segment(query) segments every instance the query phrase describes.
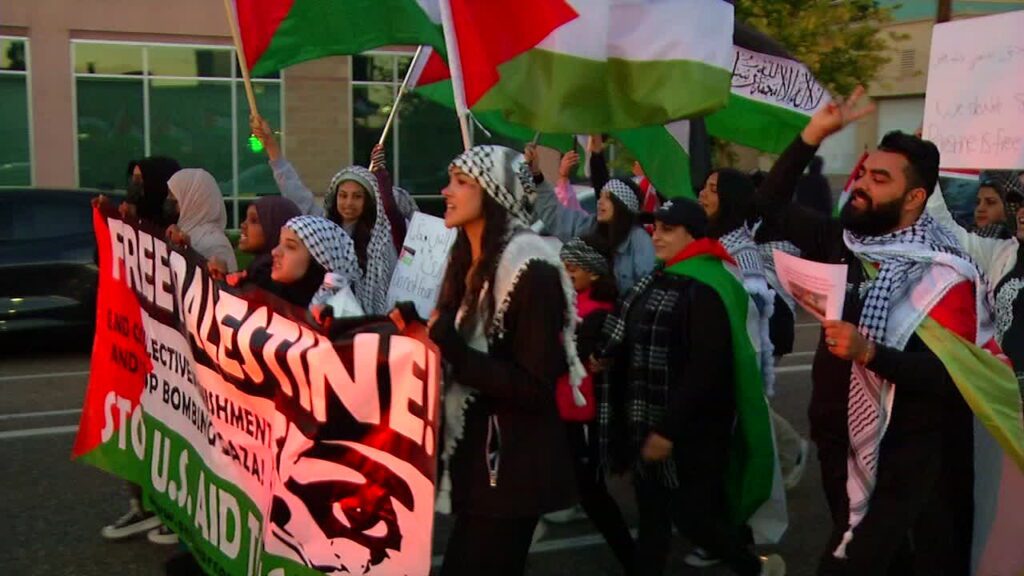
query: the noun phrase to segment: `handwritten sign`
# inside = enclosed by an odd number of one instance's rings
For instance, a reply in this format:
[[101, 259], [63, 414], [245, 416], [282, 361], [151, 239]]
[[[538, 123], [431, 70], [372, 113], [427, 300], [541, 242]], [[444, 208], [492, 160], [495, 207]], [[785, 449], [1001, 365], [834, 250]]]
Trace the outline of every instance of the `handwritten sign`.
[[443, 220], [417, 211], [413, 216], [401, 251], [394, 272], [388, 293], [389, 307], [400, 301], [411, 301], [415, 303], [417, 311], [422, 318], [428, 318], [435, 308], [448, 261], [449, 253], [456, 239], [456, 230], [445, 228]]
[[1024, 34], [1024, 10], [1004, 14], [945, 23], [936, 26], [933, 31], [923, 135], [939, 147], [942, 168], [1024, 169]]
[[731, 90], [736, 95], [787, 108], [808, 115], [812, 114], [829, 101], [829, 95], [823, 86], [818, 83], [807, 67], [797, 61], [756, 52], [734, 45], [734, 61]]

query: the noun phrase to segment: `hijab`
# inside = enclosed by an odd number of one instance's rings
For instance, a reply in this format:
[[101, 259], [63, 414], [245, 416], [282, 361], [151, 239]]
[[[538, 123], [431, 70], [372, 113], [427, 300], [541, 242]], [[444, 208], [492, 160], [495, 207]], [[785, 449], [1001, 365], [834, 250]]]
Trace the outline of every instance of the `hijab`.
[[237, 267], [234, 251], [225, 233], [227, 221], [223, 198], [216, 182], [210, 173], [201, 169], [183, 169], [174, 174], [167, 183], [168, 188], [178, 202], [178, 226], [190, 239], [191, 247], [208, 260], [214, 258], [220, 259], [226, 263], [229, 271], [235, 271]]

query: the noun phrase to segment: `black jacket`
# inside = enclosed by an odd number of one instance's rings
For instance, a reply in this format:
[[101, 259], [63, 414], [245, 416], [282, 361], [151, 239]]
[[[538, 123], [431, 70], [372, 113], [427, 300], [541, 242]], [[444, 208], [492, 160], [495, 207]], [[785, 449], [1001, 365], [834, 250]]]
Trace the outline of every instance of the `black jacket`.
[[[529, 264], [515, 287], [505, 318], [506, 335], [493, 344], [488, 354], [471, 349], [458, 333], [451, 316], [439, 318], [430, 335], [438, 344], [455, 380], [478, 391], [466, 410], [464, 435], [451, 459], [452, 501], [453, 512], [502, 517], [529, 517], [572, 506], [577, 500], [575, 479], [566, 431], [555, 404], [555, 386], [557, 379], [568, 371], [561, 339], [566, 307], [558, 270], [546, 263], [535, 261]], [[486, 456], [489, 418], [495, 415], [500, 428], [500, 461], [496, 485], [490, 486]]]

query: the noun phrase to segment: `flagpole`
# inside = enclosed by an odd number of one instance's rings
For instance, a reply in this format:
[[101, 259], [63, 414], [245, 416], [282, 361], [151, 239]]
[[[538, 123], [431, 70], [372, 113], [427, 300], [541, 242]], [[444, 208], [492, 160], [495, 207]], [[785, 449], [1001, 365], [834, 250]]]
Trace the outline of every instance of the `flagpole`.
[[421, 44], [415, 53], [407, 71], [388, 117], [382, 133], [378, 142], [378, 146], [383, 146], [384, 144], [403, 97], [423, 51], [423, 47]]
[[469, 110], [466, 102], [462, 68], [457, 37], [451, 8], [450, 0], [439, 0], [441, 17], [453, 90], [456, 109], [465, 150], [472, 148], [472, 138], [470, 134], [469, 117]]
[[255, 116], [259, 116], [254, 92], [244, 51], [237, 22], [232, 0], [224, 0], [224, 4], [226, 13], [235, 46], [237, 58], [242, 75], [247, 98], [251, 114]]

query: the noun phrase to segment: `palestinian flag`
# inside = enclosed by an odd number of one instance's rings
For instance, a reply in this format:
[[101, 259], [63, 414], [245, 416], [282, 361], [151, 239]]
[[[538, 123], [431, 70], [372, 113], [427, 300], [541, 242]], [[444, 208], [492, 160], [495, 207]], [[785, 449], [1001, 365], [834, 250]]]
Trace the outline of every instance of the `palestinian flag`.
[[[452, 15], [448, 53], [457, 50], [456, 78], [462, 76], [466, 105], [476, 114], [489, 110], [503, 111], [508, 120], [533, 130], [554, 134], [593, 133], [655, 125], [682, 118], [703, 115], [723, 106], [728, 98], [728, 86], [733, 57], [730, 47], [733, 13], [732, 5], [720, 0], [579, 0], [549, 1], [528, 14], [521, 8], [502, 10], [501, 3], [442, 0], [450, 3]], [[542, 35], [511, 34], [516, 30], [535, 30], [551, 29]], [[524, 47], [523, 37], [536, 43]], [[517, 22], [523, 13], [528, 21], [524, 24]], [[518, 42], [509, 49], [511, 38]]]
[[737, 265], [717, 240], [702, 239], [693, 242], [665, 266], [664, 273], [692, 278], [709, 286], [719, 295], [726, 310], [731, 331], [736, 405], [736, 427], [730, 448], [727, 484], [727, 495], [732, 520], [738, 525], [750, 523], [758, 541], [779, 541], [787, 524], [784, 493], [779, 472], [770, 417], [764, 393], [759, 355], [760, 345], [755, 339], [759, 333], [754, 306], [740, 279]]
[[[455, 120], [455, 103], [452, 83], [448, 67], [444, 60], [431, 47], [425, 47], [420, 56], [414, 63], [410, 75], [408, 88], [414, 93], [452, 110], [453, 123]], [[537, 135], [537, 131], [507, 120], [501, 111], [500, 110], [474, 111], [473, 119], [487, 131], [500, 137], [521, 142], [533, 142]], [[555, 149], [564, 154], [574, 148], [574, 138], [572, 134], [554, 134], [542, 133], [537, 141], [539, 145]]]
[[612, 135], [622, 143], [634, 156], [641, 165], [647, 178], [664, 197], [694, 197], [694, 184], [691, 178], [690, 159], [691, 135], [691, 121], [681, 120], [661, 126], [644, 127], [614, 132]]
[[705, 118], [709, 135], [769, 153], [781, 153], [804, 128], [813, 114], [831, 100], [830, 94], [814, 77], [805, 65], [796, 60], [775, 41], [746, 25], [737, 24], [734, 33], [734, 47], [731, 68], [731, 92], [727, 106]]
[[255, 76], [272, 73], [294, 64], [333, 55], [356, 54], [387, 45], [428, 45], [443, 49], [444, 39], [441, 27], [438, 0], [251, 0], [234, 0], [246, 64]]

